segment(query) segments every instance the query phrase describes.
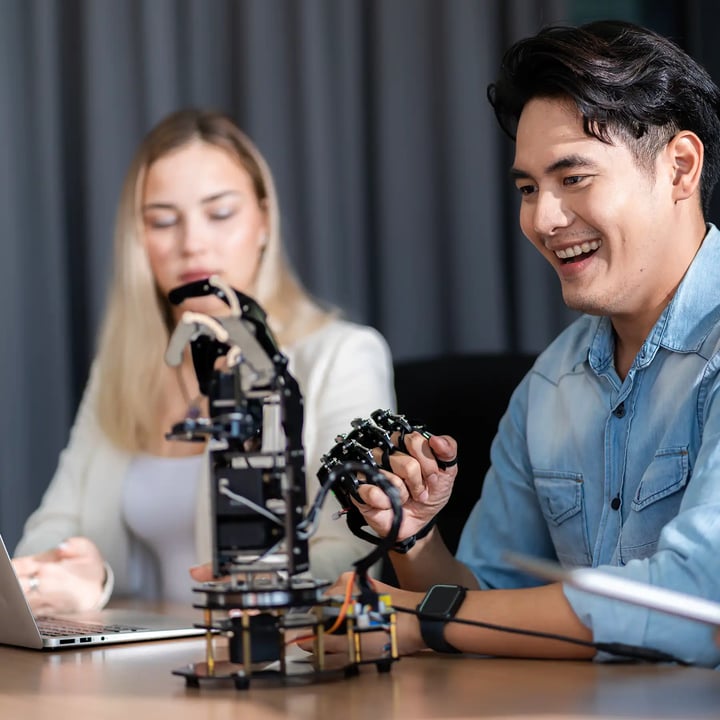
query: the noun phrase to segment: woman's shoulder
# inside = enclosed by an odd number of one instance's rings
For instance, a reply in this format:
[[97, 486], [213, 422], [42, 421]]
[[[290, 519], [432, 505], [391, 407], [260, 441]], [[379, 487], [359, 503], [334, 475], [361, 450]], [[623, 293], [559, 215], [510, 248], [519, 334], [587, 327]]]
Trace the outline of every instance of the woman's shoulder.
[[295, 342], [288, 349], [292, 354], [336, 349], [341, 346], [345, 346], [347, 342], [354, 343], [371, 344], [386, 347], [387, 343], [381, 334], [373, 327], [338, 318], [331, 318], [321, 326]]
[[299, 379], [310, 375], [323, 376], [340, 368], [376, 367], [387, 368], [391, 366], [391, 354], [387, 343], [381, 334], [374, 328], [339, 318], [332, 318], [320, 327], [300, 339], [284, 350], [290, 362], [290, 369]]

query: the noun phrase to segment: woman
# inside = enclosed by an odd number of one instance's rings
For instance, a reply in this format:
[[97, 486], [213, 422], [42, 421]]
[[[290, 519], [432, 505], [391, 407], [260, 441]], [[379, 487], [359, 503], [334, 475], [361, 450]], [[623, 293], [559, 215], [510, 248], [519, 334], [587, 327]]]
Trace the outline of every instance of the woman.
[[[308, 503], [320, 487], [316, 478], [321, 455], [332, 447], [336, 434], [349, 430], [351, 419], [394, 404], [389, 348], [376, 331], [338, 319], [311, 299], [291, 271], [282, 249], [278, 204], [272, 176], [261, 154], [225, 115], [188, 109], [170, 115], [151, 131], [140, 145], [123, 186], [115, 234], [115, 271], [97, 356], [69, 441], [40, 507], [28, 520], [13, 562], [34, 612], [74, 611], [103, 606], [112, 593], [190, 602], [192, 595], [188, 567], [209, 560], [209, 511], [203, 499], [207, 496], [207, 457], [201, 444], [166, 441], [165, 432], [188, 413], [207, 412], [206, 399], [200, 395], [189, 351], [179, 369], [169, 368], [163, 360], [167, 342], [181, 311], [188, 310], [217, 315], [228, 310], [215, 296], [196, 298], [172, 308], [166, 298], [171, 288], [215, 274], [229, 285], [255, 298], [268, 314], [268, 322], [290, 362], [289, 367], [302, 389], [305, 411], [304, 438]], [[318, 531], [309, 542], [313, 576], [331, 579], [368, 551], [367, 545], [350, 534], [343, 520], [335, 521], [333, 500], [327, 499]]]

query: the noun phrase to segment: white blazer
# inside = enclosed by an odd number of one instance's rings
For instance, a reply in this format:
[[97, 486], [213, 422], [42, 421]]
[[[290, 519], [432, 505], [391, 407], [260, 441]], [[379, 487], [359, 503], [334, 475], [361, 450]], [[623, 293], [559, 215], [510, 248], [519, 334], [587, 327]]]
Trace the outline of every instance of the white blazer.
[[[67, 446], [60, 456], [58, 467], [38, 509], [27, 520], [22, 537], [15, 551], [16, 555], [34, 554], [53, 547], [66, 538], [77, 535], [86, 536], [97, 545], [114, 576], [114, 596], [147, 595], [144, 591], [155, 583], [145, 552], [126, 527], [120, 510], [123, 484], [132, 455], [120, 450], [109, 441], [99, 426], [96, 410], [98, 377], [97, 367], [93, 367]], [[333, 320], [285, 350], [289, 360], [289, 369], [300, 385], [304, 400], [304, 425], [303, 436], [306, 464], [307, 499], [309, 505], [320, 487], [316, 476], [321, 456], [333, 446], [338, 433], [349, 432], [351, 419], [367, 416], [377, 408], [395, 408], [391, 355], [385, 340], [374, 329], [339, 320]], [[319, 527], [310, 542], [311, 569], [314, 577], [333, 580], [342, 572], [351, 568], [352, 562], [370, 551], [370, 546], [350, 533], [344, 521], [331, 519], [338, 506], [334, 497], [327, 497]], [[198, 562], [208, 562], [211, 555], [208, 466], [205, 462], [196, 515], [195, 538]]]

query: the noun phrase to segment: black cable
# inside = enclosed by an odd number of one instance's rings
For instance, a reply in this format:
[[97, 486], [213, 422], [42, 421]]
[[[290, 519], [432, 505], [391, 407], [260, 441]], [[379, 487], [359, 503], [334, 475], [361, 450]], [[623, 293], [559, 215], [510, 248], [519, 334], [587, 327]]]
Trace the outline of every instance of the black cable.
[[[393, 520], [387, 535], [382, 538], [364, 533], [375, 545], [371, 552], [354, 563], [357, 584], [360, 590], [360, 601], [364, 604], [376, 605], [378, 593], [374, 591], [368, 573], [371, 566], [386, 555], [396, 542], [399, 532], [403, 511], [398, 491], [385, 477], [379, 469], [361, 461], [348, 461], [339, 464], [328, 473], [306, 517], [297, 527], [297, 536], [301, 539], [308, 539], [316, 530], [320, 509], [331, 488], [349, 473], [363, 474], [365, 478], [364, 484], [379, 486], [389, 499], [393, 513]], [[354, 533], [358, 533], [351, 527]]]
[[398, 491], [385, 477], [378, 468], [374, 468], [365, 462], [359, 461], [348, 461], [339, 464], [330, 471], [321, 486], [305, 518], [297, 525], [298, 535], [301, 539], [308, 539], [316, 530], [320, 510], [331, 488], [345, 476], [351, 473], [363, 474], [365, 478], [364, 484], [379, 486], [389, 498], [393, 512], [393, 520], [390, 528], [386, 536], [382, 538], [374, 535], [368, 535], [367, 539], [376, 545], [372, 552], [354, 563], [355, 567], [362, 573], [366, 570], [386, 553], [396, 542], [400, 527], [403, 512]]
[[[385, 477], [379, 470], [370, 468], [362, 469], [355, 467], [351, 471], [364, 473], [366, 477], [366, 483], [378, 486], [383, 490], [390, 501], [393, 514], [393, 521], [385, 537], [381, 539], [371, 553], [355, 562], [353, 564], [359, 574], [366, 574], [370, 567], [377, 561], [383, 558], [386, 554], [395, 544], [398, 536], [403, 514], [403, 510], [398, 491]], [[346, 466], [351, 464], [347, 462]]]
[[[479, 621], [456, 618], [442, 619], [447, 622], [467, 625], [502, 632], [559, 641], [591, 648], [617, 656], [654, 662], [671, 662], [683, 665], [691, 664], [663, 651], [620, 643], [596, 643], [553, 633], [517, 628]], [[422, 613], [413, 609], [400, 607], [393, 605], [394, 611], [414, 615], [419, 618], [437, 620], [439, 616], [428, 613]]]

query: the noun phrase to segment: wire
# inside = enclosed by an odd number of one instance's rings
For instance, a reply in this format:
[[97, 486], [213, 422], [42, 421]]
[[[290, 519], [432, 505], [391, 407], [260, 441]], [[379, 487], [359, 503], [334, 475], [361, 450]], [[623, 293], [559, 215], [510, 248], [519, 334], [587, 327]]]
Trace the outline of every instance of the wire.
[[[339, 610], [338, 616], [331, 627], [324, 631], [327, 634], [334, 634], [345, 619], [352, 597], [353, 586], [356, 578], [356, 573], [352, 572], [349, 577], [346, 586], [345, 594], [343, 602]], [[314, 635], [307, 635], [289, 640], [285, 644], [291, 644], [313, 639], [317, 636]]]
[[229, 334], [219, 321], [212, 317], [204, 314], [192, 311], [185, 311], [181, 318], [181, 322], [188, 325], [195, 325], [198, 329], [202, 326], [210, 330], [212, 334], [219, 342], [226, 343], [229, 338]]
[[216, 288], [222, 292], [224, 298], [231, 310], [232, 315], [237, 318], [241, 317], [242, 312], [239, 300], [232, 287], [227, 284], [217, 275], [211, 275], [208, 279], [208, 284]]
[[246, 506], [280, 526], [284, 527], [282, 522], [274, 514], [252, 501], [231, 491], [227, 486], [227, 479], [221, 479], [218, 489], [219, 493], [228, 497]]
[[[517, 628], [479, 621], [456, 618], [443, 618], [446, 622], [467, 625], [502, 632], [553, 640], [591, 648], [618, 656], [655, 662], [671, 662], [683, 665], [691, 664], [670, 654], [658, 650], [620, 643], [596, 643], [553, 633]], [[423, 613], [413, 609], [393, 606], [396, 612], [414, 615], [421, 619], [439, 619], [437, 615], [427, 613]]]
[[352, 592], [357, 573], [352, 572], [348, 579], [344, 600], [342, 605], [340, 608], [338, 616], [333, 624], [326, 632], [326, 634], [333, 634], [338, 629], [345, 618], [352, 598]]

